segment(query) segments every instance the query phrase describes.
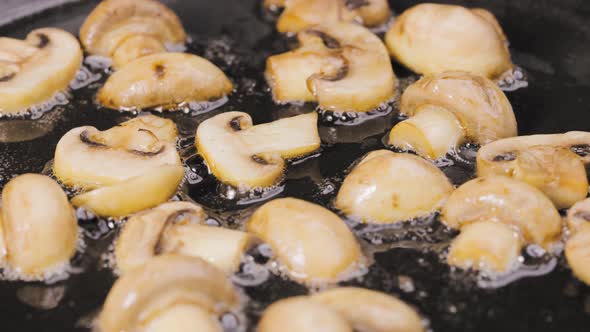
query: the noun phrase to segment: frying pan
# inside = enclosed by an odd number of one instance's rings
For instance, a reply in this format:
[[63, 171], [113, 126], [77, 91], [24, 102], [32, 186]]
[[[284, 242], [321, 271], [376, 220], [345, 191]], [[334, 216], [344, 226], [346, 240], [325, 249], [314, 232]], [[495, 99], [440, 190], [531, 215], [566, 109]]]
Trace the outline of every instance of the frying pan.
[[[563, 258], [537, 257], [533, 249], [523, 252], [530, 266], [508, 280], [494, 283], [465, 272], [451, 270], [441, 258], [441, 250], [452, 236], [432, 218], [421, 223], [383, 230], [354, 227], [355, 232], [368, 243], [369, 250], [375, 252], [374, 263], [363, 278], [342, 283], [371, 288], [394, 294], [416, 307], [434, 331], [588, 331], [590, 327], [590, 289], [572, 276]], [[572, 130], [590, 130], [590, 3], [586, 0], [472, 0], [451, 2], [469, 6], [486, 7], [497, 16], [510, 40], [513, 59], [526, 73], [529, 86], [507, 93], [516, 113], [520, 134], [554, 133]], [[264, 60], [268, 55], [286, 50], [290, 42], [273, 31], [272, 17], [261, 10], [259, 0], [222, 0], [210, 1], [164, 0], [178, 14], [192, 38], [188, 51], [207, 57], [223, 69], [237, 85], [237, 90], [224, 105], [211, 112], [194, 115], [163, 114], [175, 120], [188, 143], [181, 146], [193, 173], [185, 192], [194, 200], [204, 205], [209, 213], [227, 227], [239, 227], [243, 217], [259, 204], [252, 200], [224, 199], [226, 189], [210, 177], [189, 146], [194, 129], [202, 120], [220, 112], [233, 110], [246, 111], [259, 123], [312, 110], [314, 106], [274, 105], [263, 78]], [[29, 331], [44, 332], [89, 331], [91, 322], [116, 278], [108, 266], [108, 251], [116, 232], [113, 221], [80, 217], [84, 246], [73, 261], [74, 270], [66, 280], [53, 280], [51, 284], [0, 281], [0, 331]], [[382, 137], [398, 119], [394, 105], [391, 113], [371, 120], [357, 127], [324, 125], [320, 128], [324, 144], [320, 155], [290, 168], [285, 181], [274, 197], [289, 196], [302, 198], [329, 207], [348, 167], [365, 153], [383, 147]], [[57, 141], [67, 130], [89, 124], [104, 130], [125, 119], [128, 115], [98, 107], [93, 102], [93, 95], [105, 74], [86, 64], [98, 77], [81, 77], [86, 86], [73, 91], [71, 103], [57, 107], [60, 115], [44, 128], [49, 132], [27, 137], [28, 141], [0, 143], [0, 187], [15, 175], [27, 172], [41, 172], [52, 158]], [[0, 22], [13, 22], [0, 26], [0, 35], [23, 38], [32, 28], [56, 26], [75, 33], [97, 1], [80, 1], [49, 8], [56, 1], [29, 1], [3, 0], [0, 4]], [[268, 280], [257, 286], [244, 288], [250, 300], [245, 309], [247, 330], [253, 330], [260, 313], [268, 304], [281, 298], [310, 292], [306, 287], [272, 275]], [[453, 160], [441, 167], [456, 185], [473, 176], [473, 164], [468, 160]], [[390, 4], [397, 14], [417, 2], [407, 0], [394, 0]], [[417, 77], [395, 63], [396, 74], [403, 79]], [[12, 126], [0, 118], [0, 131], [5, 132]]]

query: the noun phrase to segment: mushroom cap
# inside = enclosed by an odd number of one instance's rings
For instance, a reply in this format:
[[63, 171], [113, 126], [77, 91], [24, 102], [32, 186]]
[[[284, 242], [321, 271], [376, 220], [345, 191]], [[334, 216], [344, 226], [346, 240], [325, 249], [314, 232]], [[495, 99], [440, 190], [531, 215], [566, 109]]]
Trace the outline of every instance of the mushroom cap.
[[291, 198], [281, 198], [266, 203], [255, 212], [247, 223], [247, 230], [256, 235], [263, 241], [269, 244], [277, 258], [288, 270], [290, 276], [296, 280], [315, 282], [327, 281], [331, 282], [336, 281], [357, 265], [363, 263], [360, 247], [352, 233], [346, 225], [337, 215], [325, 208], [302, 200]]
[[567, 212], [567, 223], [570, 234], [574, 234], [581, 230], [590, 226], [590, 197], [574, 204]]
[[233, 90], [233, 85], [224, 73], [217, 67], [206, 59], [192, 54], [180, 53], [158, 53], [139, 58], [127, 64], [121, 69], [110, 76], [98, 93], [97, 99], [100, 104], [113, 109], [140, 109], [154, 107], [162, 107], [166, 109], [175, 109], [181, 104], [193, 101], [208, 101], [222, 98]]
[[102, 331], [107, 332], [134, 331], [140, 324], [145, 323], [161, 312], [180, 304], [194, 305], [218, 314], [235, 307], [238, 303], [238, 296], [232, 284], [221, 270], [199, 258], [176, 255], [162, 255], [153, 258], [141, 267], [131, 271], [117, 280], [108, 295], [98, 320], [98, 325]]
[[461, 6], [454, 5], [432, 4], [428, 3], [416, 5], [405, 11], [397, 18], [386, 34], [385, 39], [390, 52], [397, 60], [415, 72], [427, 75], [441, 73], [447, 71], [464, 71], [494, 79], [513, 67], [505, 36], [492, 14], [481, 9], [471, 10]]
[[504, 223], [516, 227], [523, 236], [525, 243], [534, 243], [547, 247], [558, 238], [561, 232], [561, 217], [552, 202], [538, 189], [526, 183], [503, 176], [488, 176], [471, 180], [462, 185], [451, 194], [442, 210], [441, 220], [449, 227], [459, 229], [467, 224], [479, 221], [491, 221]]
[[425, 76], [408, 87], [404, 92], [401, 99], [400, 112], [412, 117], [420, 107], [427, 104], [439, 106], [454, 114], [462, 125], [468, 138], [479, 144], [485, 144], [498, 139], [517, 135], [517, 126], [515, 117], [510, 103], [503, 92], [491, 81], [483, 77], [463, 72], [446, 72], [438, 75]]
[[[396, 153], [386, 150], [380, 150], [369, 153], [352, 171], [345, 179], [338, 193], [335, 204], [342, 212], [363, 222], [372, 223], [392, 223], [428, 215], [441, 208], [447, 198], [453, 190], [453, 186], [442, 171], [428, 161], [414, 155], [402, 153]], [[426, 192], [424, 188], [430, 188]]]
[[566, 242], [565, 251], [565, 257], [572, 270], [574, 275], [588, 285], [590, 285], [590, 229], [586, 227], [577, 232]]
[[79, 44], [74, 36], [63, 30], [52, 28], [44, 28], [31, 31], [24, 41], [0, 36], [0, 113], [18, 113], [26, 110], [49, 99], [58, 91], [66, 90], [69, 84], [74, 78], [82, 62], [82, 52]]
[[192, 332], [196, 331], [203, 332], [225, 332], [218, 318], [210, 312], [196, 305], [178, 304], [170, 308], [158, 313], [158, 315], [151, 320], [143, 327], [142, 331], [149, 332]]

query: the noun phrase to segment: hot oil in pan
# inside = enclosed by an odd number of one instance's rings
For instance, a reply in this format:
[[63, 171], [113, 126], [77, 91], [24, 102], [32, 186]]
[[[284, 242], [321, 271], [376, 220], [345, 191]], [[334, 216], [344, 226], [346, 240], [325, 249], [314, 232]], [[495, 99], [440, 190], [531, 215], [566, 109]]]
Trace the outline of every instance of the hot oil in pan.
[[[587, 288], [572, 278], [562, 259], [550, 259], [533, 246], [523, 250], [524, 268], [494, 281], [488, 278], [450, 269], [442, 258], [448, 243], [455, 234], [441, 225], [434, 216], [390, 227], [362, 226], [346, 220], [362, 242], [365, 253], [374, 259], [363, 276], [341, 284], [363, 286], [391, 293], [416, 306], [434, 331], [482, 331], [502, 329], [513, 331], [577, 331], [590, 322], [590, 293]], [[211, 222], [232, 228], [240, 228], [251, 213], [266, 200], [276, 197], [297, 197], [330, 207], [351, 164], [370, 151], [383, 148], [383, 137], [399, 119], [393, 102], [390, 109], [356, 126], [332, 126], [329, 112], [323, 115], [320, 130], [323, 144], [321, 154], [291, 163], [282, 183], [274, 188], [245, 195], [220, 183], [210, 176], [192, 146], [196, 126], [205, 119], [224, 111], [244, 111], [251, 114], [255, 123], [261, 123], [314, 110], [314, 105], [274, 105], [263, 77], [264, 63], [267, 55], [286, 51], [289, 41], [272, 32], [272, 23], [268, 22], [266, 33], [248, 37], [255, 41], [246, 43], [235, 36], [240, 34], [242, 22], [228, 25], [227, 30], [210, 36], [194, 35], [187, 51], [206, 57], [222, 68], [236, 85], [236, 92], [220, 105], [191, 105], [191, 115], [163, 113], [175, 120], [183, 137], [179, 143], [189, 176], [179, 198], [187, 196], [206, 207]], [[72, 262], [73, 272], [68, 279], [49, 284], [0, 281], [0, 315], [3, 327], [10, 331], [88, 331], [91, 323], [116, 277], [111, 270], [112, 257], [109, 252], [116, 235], [118, 221], [97, 219], [78, 210], [85, 246]], [[40, 172], [53, 155], [55, 146], [60, 137], [71, 128], [90, 124], [102, 130], [129, 118], [128, 114], [101, 109], [94, 104], [93, 96], [107, 75], [96, 63], [86, 61], [86, 74], [89, 79], [73, 89], [71, 101], [44, 115], [41, 119], [57, 114], [53, 129], [45, 136], [25, 142], [0, 143], [0, 184], [6, 183], [12, 175], [27, 172]], [[268, 304], [281, 298], [308, 293], [310, 289], [269, 272], [263, 266], [268, 263], [268, 248], [263, 247], [251, 252], [252, 263], [245, 264], [242, 272], [233, 277], [250, 299], [245, 309], [249, 330], [253, 329], [260, 314]], [[474, 177], [474, 147], [466, 146], [455, 155], [439, 161], [437, 165], [458, 185]], [[530, 95], [537, 79], [544, 82], [555, 78], [520, 63], [532, 75], [530, 88], [507, 93], [517, 114], [528, 103], [535, 102]], [[403, 87], [417, 77], [401, 68], [394, 67]], [[228, 315], [223, 321], [228, 330], [243, 323], [243, 318]], [[80, 22], [94, 4], [67, 7], [79, 10]], [[24, 21], [9, 28], [24, 33], [32, 23]], [[253, 14], [259, 11], [253, 1], [248, 1]], [[250, 12], [249, 19], [261, 20]], [[232, 1], [222, 2], [221, 6], [230, 6]]]

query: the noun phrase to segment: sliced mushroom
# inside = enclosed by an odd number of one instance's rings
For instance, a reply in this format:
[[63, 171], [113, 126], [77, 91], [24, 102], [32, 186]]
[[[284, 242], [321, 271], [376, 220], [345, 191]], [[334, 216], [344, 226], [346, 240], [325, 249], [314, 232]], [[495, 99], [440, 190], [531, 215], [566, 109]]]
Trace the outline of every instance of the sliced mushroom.
[[36, 174], [27, 174], [16, 177], [7, 183], [2, 192], [2, 206], [0, 222], [0, 244], [2, 249], [0, 259], [26, 279], [34, 279], [41, 278], [68, 263], [76, 249], [78, 234], [78, 227], [76, 218], [73, 210], [69, 203], [66, 195], [58, 184], [49, 177]]
[[437, 74], [447, 71], [465, 71], [492, 79], [496, 79], [507, 71], [513, 68], [505, 36], [498, 22], [491, 13], [483, 9], [468, 9], [464, 7], [455, 5], [429, 4], [419, 4], [407, 10], [395, 20], [385, 37], [386, 42], [390, 52], [395, 59], [417, 73], [426, 75]]
[[249, 247], [253, 239], [248, 233], [217, 227], [203, 225], [205, 221], [205, 213], [201, 207], [195, 204], [186, 202], [169, 202], [152, 209], [133, 216], [126, 223], [117, 242], [115, 253], [118, 267], [121, 272], [125, 273], [144, 264], [150, 259], [157, 255], [172, 253], [200, 257], [228, 273], [232, 273], [238, 269], [243, 254]]
[[55, 93], [67, 89], [69, 84], [74, 78], [82, 62], [82, 52], [79, 44], [75, 37], [63, 30], [51, 28], [44, 28], [31, 31], [24, 41], [0, 36], [0, 114], [6, 114], [23, 112], [34, 106], [51, 98]]
[[282, 175], [285, 165], [283, 158], [290, 158], [305, 155], [317, 150], [320, 146], [320, 141], [317, 125], [317, 113], [310, 113], [279, 120], [269, 123], [253, 126], [251, 117], [247, 113], [239, 112], [229, 112], [220, 114], [201, 123], [197, 130], [195, 143], [199, 153], [205, 160], [211, 172], [222, 182], [241, 188], [265, 187], [275, 184]]
[[335, 111], [368, 112], [375, 109], [391, 99], [395, 95], [396, 81], [386, 49], [381, 40], [367, 29], [352, 23], [336, 23], [329, 25], [316, 26], [298, 33], [300, 47], [292, 51], [268, 57], [266, 67], [266, 76], [273, 93], [274, 100], [280, 103], [310, 101], [317, 101], [320, 108]]
[[371, 153], [346, 177], [338, 193], [335, 204], [337, 208], [347, 215], [366, 223], [393, 223], [429, 215], [441, 207], [454, 188], [442, 171], [427, 161], [414, 155], [397, 153], [385, 150], [379, 150]]
[[178, 332], [193, 332], [197, 330], [200, 332], [224, 332], [223, 328], [219, 321], [219, 319], [206, 310], [196, 305], [192, 305], [178, 304], [171, 308], [167, 309], [160, 313], [148, 323], [145, 326], [142, 331], [149, 332], [167, 332], [171, 331]]
[[224, 73], [217, 67], [207, 60], [196, 55], [183, 53], [160, 53], [142, 57], [129, 63], [120, 70], [111, 75], [99, 91], [97, 97], [99, 103], [109, 108], [122, 110], [133, 109], [141, 109], [153, 107], [160, 107], [170, 110], [177, 109], [179, 105], [194, 101], [208, 101], [222, 98], [232, 91], [233, 85]]
[[574, 204], [567, 212], [567, 217], [566, 219], [570, 234], [574, 234], [581, 230], [590, 226], [590, 197]]
[[465, 269], [488, 270], [496, 272], [505, 272], [514, 267], [517, 262], [523, 244], [520, 238], [519, 232], [510, 225], [492, 221], [479, 221], [468, 224], [461, 228], [461, 232], [452, 242], [447, 259], [449, 264]]
[[54, 173], [60, 181], [69, 186], [91, 189], [120, 182], [142, 174], [151, 169], [165, 165], [181, 165], [180, 158], [174, 144], [177, 136], [177, 130], [175, 124], [169, 120], [150, 115], [133, 119], [105, 131], [100, 131], [93, 127], [86, 126], [72, 129], [63, 136], [57, 144], [53, 169]]
[[467, 224], [480, 221], [486, 221], [499, 222], [516, 227], [522, 234], [525, 244], [535, 243], [547, 248], [558, 238], [561, 232], [561, 218], [553, 203], [538, 189], [526, 183], [503, 176], [489, 176], [468, 181], [451, 194], [442, 210], [441, 220], [448, 226], [455, 229], [460, 229]]
[[391, 12], [387, 0], [289, 0], [285, 1], [265, 0], [264, 3], [265, 7], [275, 9], [285, 7], [277, 23], [277, 31], [284, 33], [294, 33], [315, 25], [322, 24], [328, 25], [335, 24], [342, 22], [358, 22], [368, 27], [375, 27], [387, 23], [391, 16]]
[[574, 153], [577, 148], [587, 146], [590, 142], [590, 133], [582, 132], [570, 132], [561, 134], [522, 136], [504, 139], [487, 144], [480, 149], [477, 156], [477, 170], [478, 176], [483, 176], [495, 174], [509, 176], [527, 183], [536, 187], [545, 193], [559, 209], [570, 207], [575, 203], [584, 199], [588, 193], [588, 182], [584, 164], [590, 162], [589, 156], [581, 156]]
[[87, 52], [92, 54], [112, 57], [114, 66], [118, 68], [135, 59], [150, 54], [164, 52], [168, 44], [177, 44], [184, 43], [186, 39], [186, 34], [179, 19], [174, 12], [160, 2], [152, 0], [103, 0], [87, 17], [80, 30], [80, 39]]
[[247, 230], [256, 235], [263, 241], [269, 244], [277, 258], [287, 269], [290, 276], [295, 280], [309, 282], [334, 282], [346, 277], [345, 273], [351, 273], [364, 262], [359, 245], [354, 236], [343, 221], [334, 213], [318, 205], [294, 198], [276, 199], [261, 206], [253, 215], [247, 224]]
[[76, 206], [82, 206], [99, 216], [110, 217], [121, 217], [150, 208], [154, 207], [170, 199], [176, 192], [180, 184], [184, 177], [184, 167], [176, 165], [164, 165], [149, 170], [139, 175], [111, 185], [107, 185], [90, 191], [79, 194], [72, 198], [71, 203]]
[[337, 311], [340, 315], [348, 321], [355, 331], [378, 332], [423, 332], [424, 330], [420, 317], [413, 309], [403, 302], [391, 296], [379, 292], [366, 289], [351, 287], [342, 287], [321, 292], [311, 297], [314, 302], [318, 302]]
[[575, 276], [588, 285], [590, 285], [590, 228], [584, 227], [575, 233], [572, 237], [567, 240], [565, 248], [565, 256]]
[[503, 138], [515, 136], [517, 132], [516, 120], [510, 103], [502, 91], [491, 81], [483, 77], [461, 72], [446, 72], [441, 74], [424, 77], [407, 88], [402, 95], [400, 112], [411, 118], [395, 125], [390, 133], [389, 144], [399, 148], [413, 150], [425, 157], [432, 159], [440, 158], [463, 142], [469, 140], [479, 144], [485, 144]]
[[[164, 320], [172, 324], [174, 319], [182, 319], [192, 326], [184, 327], [191, 331], [217, 331], [222, 329], [213, 329], [210, 315], [218, 315], [228, 310], [235, 309], [238, 304], [238, 296], [232, 285], [223, 272], [200, 258], [176, 255], [161, 255], [150, 260], [138, 269], [134, 269], [117, 280], [108, 295], [98, 320], [98, 326], [102, 332], [141, 331], [153, 329], [152, 331], [160, 331]], [[170, 326], [166, 331], [173, 331]]]

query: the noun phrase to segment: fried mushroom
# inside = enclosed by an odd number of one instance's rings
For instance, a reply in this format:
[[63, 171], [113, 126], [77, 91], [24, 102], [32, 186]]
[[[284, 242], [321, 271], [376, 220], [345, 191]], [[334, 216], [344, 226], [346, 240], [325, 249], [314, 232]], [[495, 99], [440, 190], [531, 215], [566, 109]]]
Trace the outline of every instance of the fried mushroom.
[[367, 29], [352, 23], [337, 23], [329, 25], [320, 25], [298, 32], [299, 48], [289, 52], [268, 57], [266, 67], [266, 76], [272, 91], [275, 101], [279, 103], [317, 101], [320, 108], [333, 111], [367, 112], [377, 108], [391, 99], [394, 95], [396, 87], [396, 79], [386, 49], [381, 40]]
[[483, 9], [469, 9], [461, 6], [426, 3], [414, 6], [402, 13], [394, 22], [386, 34], [385, 38], [388, 49], [395, 59], [415, 72], [426, 75], [437, 74], [447, 71], [465, 71], [492, 79], [497, 79], [504, 73], [513, 68], [506, 38], [493, 14]]
[[580, 156], [574, 151], [584, 151], [584, 147], [590, 145], [590, 133], [582, 132], [570, 132], [561, 134], [521, 136], [499, 140], [485, 145], [477, 152], [477, 176], [485, 176], [494, 174], [508, 176], [525, 182], [536, 187], [545, 193], [559, 209], [569, 207], [585, 198], [588, 192], [588, 183], [585, 166], [590, 160], [588, 156]]
[[567, 224], [570, 234], [573, 234], [589, 226], [590, 226], [590, 197], [574, 204], [567, 212], [567, 216], [566, 218]]
[[0, 36], [0, 114], [11, 114], [24, 112], [36, 105], [48, 100], [56, 93], [67, 89], [69, 84], [74, 78], [82, 62], [82, 52], [79, 44], [75, 37], [63, 30], [52, 28], [42, 28], [30, 32], [24, 41]]
[[291, 158], [305, 155], [317, 150], [320, 146], [320, 141], [317, 125], [317, 113], [310, 113], [282, 119], [269, 123], [253, 126], [251, 117], [247, 113], [239, 112], [226, 112], [213, 117], [201, 123], [197, 129], [195, 142], [198, 152], [205, 160], [212, 174], [223, 182], [239, 188], [267, 187], [276, 184], [284, 172], [285, 163], [284, 158]]
[[574, 275], [588, 285], [590, 285], [590, 228], [584, 227], [577, 231], [567, 240], [565, 248], [565, 256], [569, 265], [572, 270]]
[[400, 112], [410, 117], [394, 126], [389, 135], [389, 144], [398, 148], [412, 150], [427, 158], [434, 159], [440, 158], [463, 142], [468, 140], [480, 144], [485, 144], [499, 139], [517, 135], [517, 129], [516, 120], [510, 103], [503, 92], [491, 81], [483, 77], [463, 72], [446, 72], [441, 74], [425, 76], [408, 87], [404, 92], [401, 99]]
[[178, 109], [180, 105], [195, 101], [209, 101], [219, 99], [229, 94], [233, 88], [233, 84], [221, 70], [209, 61], [196, 55], [184, 53], [159, 53], [142, 57], [129, 63], [120, 70], [111, 75], [99, 91], [97, 97], [99, 103], [111, 109], [125, 110], [158, 107], [168, 110]]
[[345, 273], [351, 273], [364, 262], [360, 247], [352, 233], [341, 219], [334, 213], [318, 205], [294, 198], [281, 198], [266, 203], [255, 212], [247, 223], [247, 230], [257, 236], [263, 241], [269, 244], [278, 261], [285, 266], [290, 277], [297, 281], [310, 282], [336, 282], [346, 277]]
[[386, 150], [378, 150], [368, 154], [352, 171], [345, 179], [338, 193], [335, 203], [336, 207], [347, 215], [365, 223], [393, 223], [426, 216], [440, 209], [454, 188], [445, 175], [438, 168], [422, 158], [408, 154], [396, 153]]
[[143, 56], [166, 51], [166, 46], [184, 43], [186, 39], [186, 34], [179, 19], [174, 12], [160, 2], [152, 0], [103, 0], [87, 17], [80, 30], [80, 39], [87, 52], [94, 55], [99, 55], [113, 58], [113, 64], [115, 68], [120, 68], [135, 59]]

